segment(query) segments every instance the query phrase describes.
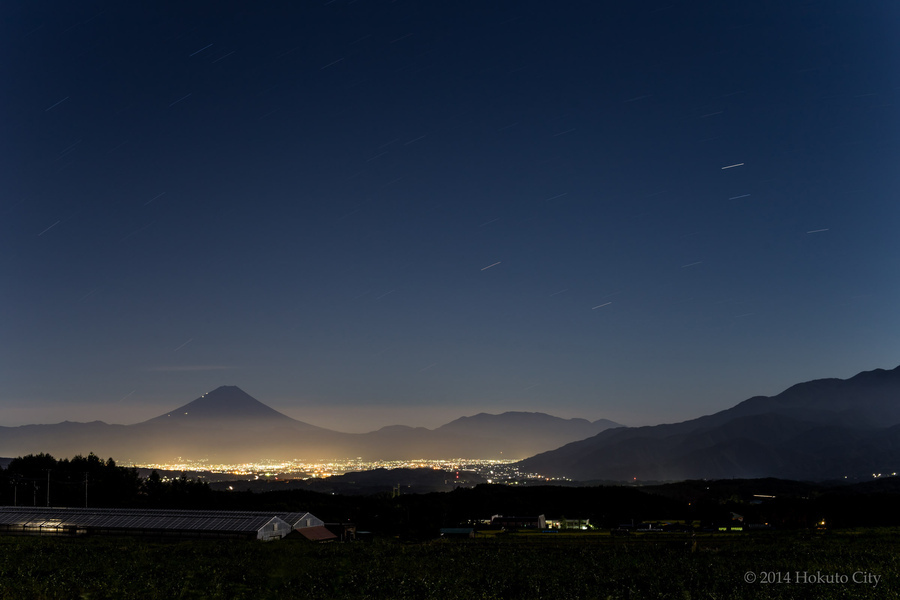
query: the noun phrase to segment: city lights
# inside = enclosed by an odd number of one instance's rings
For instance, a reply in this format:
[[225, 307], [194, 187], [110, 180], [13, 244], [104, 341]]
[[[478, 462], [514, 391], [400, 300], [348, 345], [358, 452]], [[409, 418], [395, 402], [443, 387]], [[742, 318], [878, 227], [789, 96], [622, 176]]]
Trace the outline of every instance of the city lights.
[[366, 460], [360, 457], [312, 461], [300, 459], [286, 460], [265, 459], [236, 464], [215, 464], [205, 460], [194, 460], [177, 457], [170, 463], [122, 463], [130, 467], [179, 472], [205, 472], [218, 475], [231, 475], [235, 479], [302, 479], [325, 478], [349, 473], [379, 469], [414, 469], [425, 468], [447, 471], [474, 472], [488, 478], [488, 483], [500, 483], [519, 484], [531, 480], [551, 481], [563, 479], [549, 478], [540, 474], [521, 471], [515, 464], [521, 459], [461, 459]]

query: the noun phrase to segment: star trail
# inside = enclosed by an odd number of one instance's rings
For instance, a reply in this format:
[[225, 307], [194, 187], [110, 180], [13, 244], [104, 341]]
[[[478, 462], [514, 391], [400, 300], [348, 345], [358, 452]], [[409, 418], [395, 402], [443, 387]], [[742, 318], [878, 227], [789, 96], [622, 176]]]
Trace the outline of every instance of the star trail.
[[898, 7], [893, 2], [743, 3], [440, 3], [340, 1], [281, 5], [8, 3], [0, 9], [4, 69], [0, 358], [2, 425], [69, 420], [138, 422], [227, 383], [296, 418], [335, 429], [362, 431], [393, 423], [433, 426], [464, 414], [522, 409], [639, 425], [691, 418], [810, 378], [843, 376], [900, 363], [898, 191], [900, 155]]

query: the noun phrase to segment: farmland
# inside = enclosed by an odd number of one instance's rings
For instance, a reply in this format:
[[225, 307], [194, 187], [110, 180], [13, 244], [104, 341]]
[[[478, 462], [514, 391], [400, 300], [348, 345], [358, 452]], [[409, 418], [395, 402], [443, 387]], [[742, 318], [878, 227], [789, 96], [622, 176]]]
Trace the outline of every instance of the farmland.
[[737, 534], [640, 534], [621, 537], [599, 534], [511, 534], [473, 539], [406, 542], [384, 536], [367, 542], [318, 544], [292, 538], [270, 543], [235, 541], [205, 541], [158, 542], [129, 538], [60, 538], [0, 537], [0, 599], [137, 598], [443, 598], [685, 598], [900, 598], [898, 529], [880, 528], [821, 532], [807, 531], [760, 532]]

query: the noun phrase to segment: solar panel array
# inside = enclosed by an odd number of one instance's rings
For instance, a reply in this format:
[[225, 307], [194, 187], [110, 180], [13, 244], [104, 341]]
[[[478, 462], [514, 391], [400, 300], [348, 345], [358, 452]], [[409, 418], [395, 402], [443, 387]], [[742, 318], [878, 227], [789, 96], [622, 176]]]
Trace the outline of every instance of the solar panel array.
[[[68, 508], [15, 507], [0, 507], [0, 524], [24, 529], [62, 528], [69, 527], [107, 529], [126, 529], [176, 531], [248, 533], [255, 533], [272, 523], [277, 530], [290, 530], [291, 525], [276, 514], [267, 512], [236, 511], [170, 510], [160, 509]], [[300, 515], [307, 513], [294, 513]]]

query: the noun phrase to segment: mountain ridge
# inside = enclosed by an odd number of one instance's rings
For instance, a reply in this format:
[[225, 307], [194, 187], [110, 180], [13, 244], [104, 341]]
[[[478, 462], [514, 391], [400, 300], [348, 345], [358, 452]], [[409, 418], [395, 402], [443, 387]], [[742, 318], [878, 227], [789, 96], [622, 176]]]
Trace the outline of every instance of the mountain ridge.
[[317, 426], [294, 419], [270, 407], [251, 396], [237, 386], [226, 386], [222, 385], [186, 404], [158, 416], [136, 424], [145, 425], [165, 422], [166, 424], [179, 423], [204, 424], [208, 426], [220, 426], [231, 420], [241, 420], [244, 425], [264, 423], [271, 424], [277, 423], [307, 429], [325, 430]]
[[640, 479], [667, 480], [700, 478], [767, 477], [826, 479], [884, 471], [888, 464], [900, 463], [900, 380], [900, 367], [891, 370], [879, 369], [861, 372], [847, 379], [827, 378], [794, 384], [775, 396], [755, 396], [717, 413], [677, 423], [621, 429], [609, 429], [592, 436], [534, 456], [522, 461], [522, 468], [542, 474], [588, 480], [597, 479], [628, 480]]
[[565, 419], [545, 414], [516, 411], [494, 415], [482, 413], [473, 417], [473, 421], [452, 422], [434, 429], [393, 424], [368, 433], [346, 433], [327, 429], [294, 419], [268, 406], [235, 386], [221, 386], [175, 409], [133, 425], [109, 425], [98, 420], [89, 424], [72, 422], [0, 428], [0, 456], [44, 452], [64, 456], [92, 452], [132, 462], [167, 462], [176, 457], [234, 462], [267, 459], [328, 459], [357, 456], [380, 460], [427, 458], [519, 458], [597, 433], [612, 422], [603, 419], [593, 424], [584, 419]]

